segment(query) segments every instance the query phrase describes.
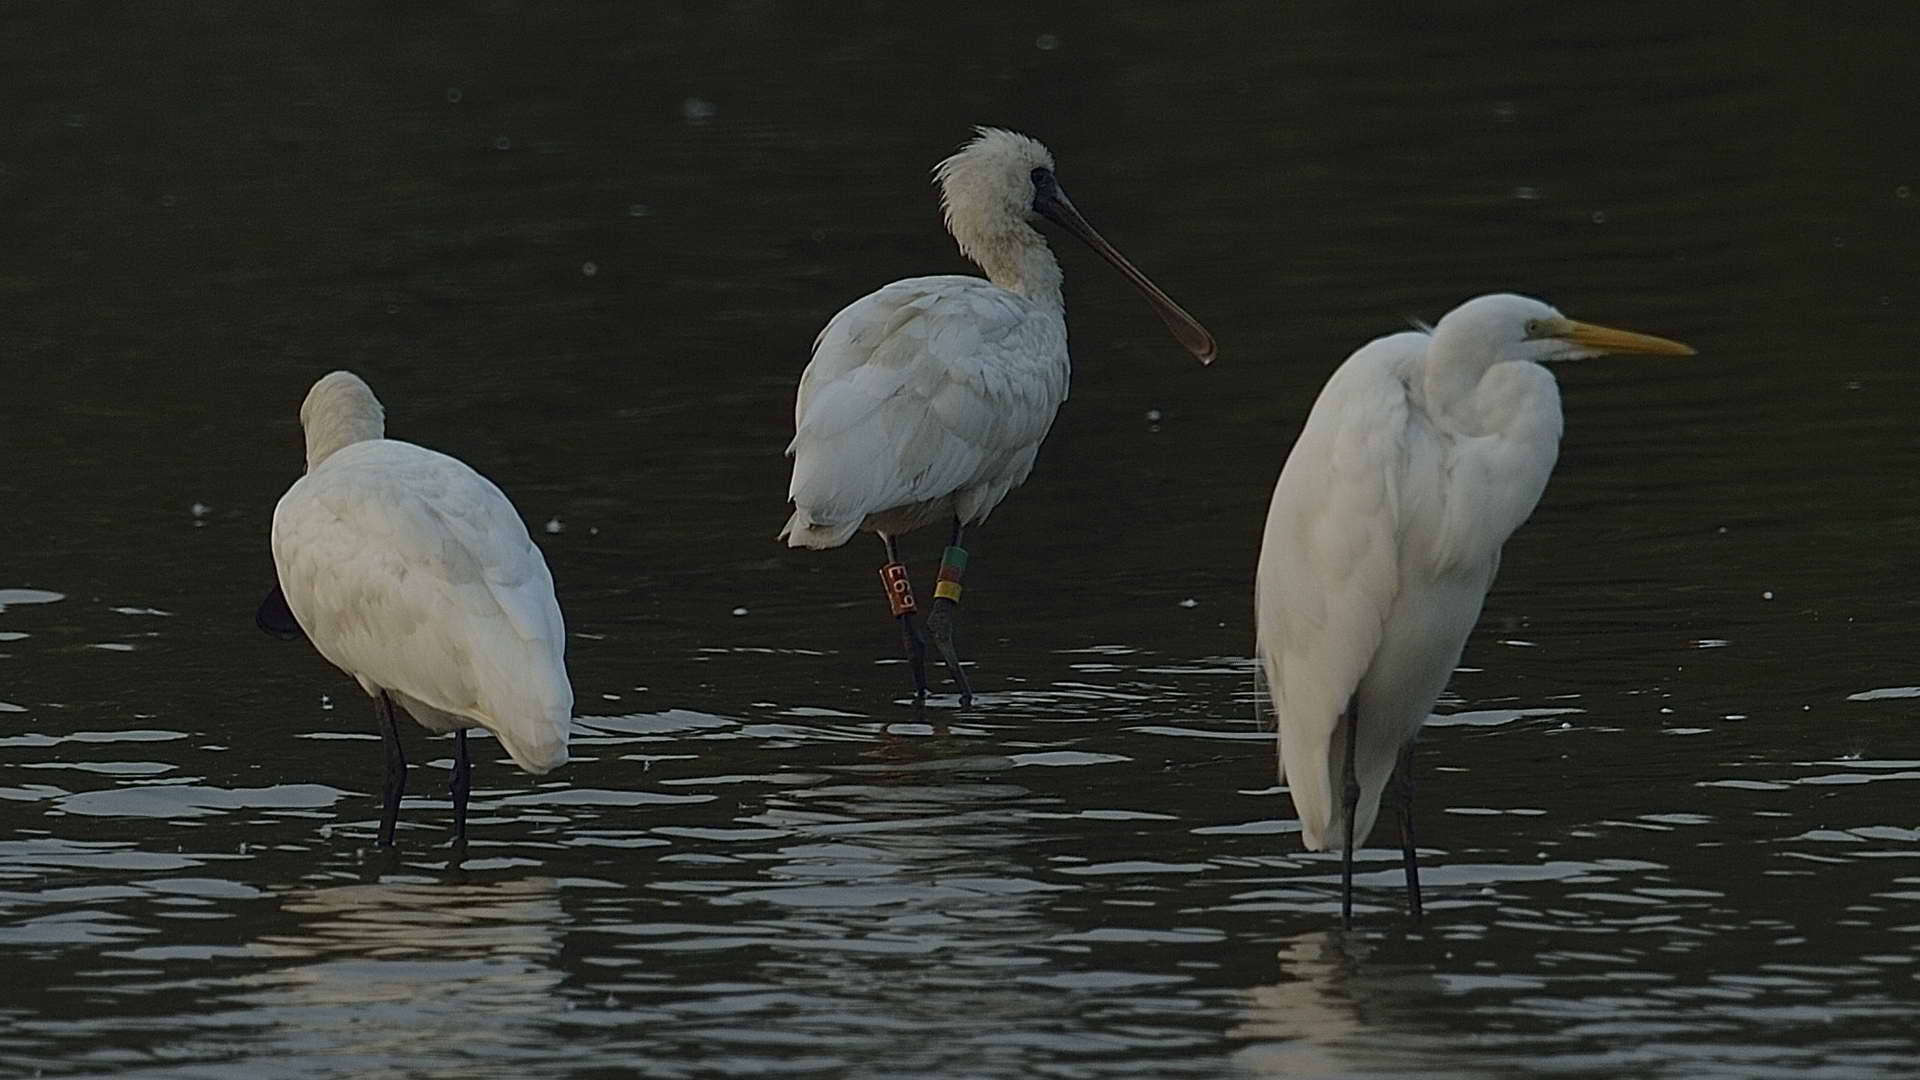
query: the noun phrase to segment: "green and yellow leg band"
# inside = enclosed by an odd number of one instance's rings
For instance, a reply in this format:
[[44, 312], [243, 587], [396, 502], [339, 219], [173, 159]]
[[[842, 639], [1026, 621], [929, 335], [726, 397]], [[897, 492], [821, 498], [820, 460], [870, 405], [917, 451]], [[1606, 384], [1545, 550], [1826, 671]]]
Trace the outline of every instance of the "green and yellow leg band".
[[949, 546], [944, 551], [934, 592], [935, 597], [946, 599], [957, 604], [961, 597], [963, 590], [961, 582], [968, 560], [967, 552], [962, 548], [955, 546]]

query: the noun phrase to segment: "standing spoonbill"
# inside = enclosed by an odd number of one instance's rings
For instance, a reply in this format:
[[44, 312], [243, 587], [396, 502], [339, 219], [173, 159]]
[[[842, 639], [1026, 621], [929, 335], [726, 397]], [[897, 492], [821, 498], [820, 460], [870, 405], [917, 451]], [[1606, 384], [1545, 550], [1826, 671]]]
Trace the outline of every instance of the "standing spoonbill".
[[352, 372], [336, 371], [315, 382], [300, 409], [308, 467], [275, 507], [271, 536], [278, 583], [256, 616], [262, 628], [289, 637], [303, 632], [326, 659], [352, 676], [373, 699], [387, 755], [383, 818], [376, 843], [391, 846], [408, 770], [395, 721], [396, 704], [431, 732], [455, 732], [456, 754], [451, 785], [456, 843], [463, 843], [472, 772], [465, 729], [481, 726], [494, 734], [518, 765], [540, 775], [566, 763], [573, 694], [564, 666], [564, 627], [548, 568], [514, 507], [495, 485], [456, 458], [384, 436], [383, 408], [368, 386]]
[[789, 496], [796, 508], [780, 534], [792, 547], [837, 548], [862, 529], [877, 534], [887, 550], [881, 576], [891, 612], [899, 622], [919, 704], [926, 697], [925, 643], [913, 622], [918, 610], [896, 542], [902, 534], [938, 520], [952, 523], [926, 628], [959, 688], [961, 705], [971, 704], [972, 690], [955, 651], [953, 628], [968, 553], [960, 546], [965, 527], [980, 523], [1030, 472], [1040, 445], [1069, 389], [1069, 363], [1059, 264], [1034, 223], [1044, 217], [1092, 247], [1143, 293], [1178, 340], [1205, 365], [1216, 352], [1212, 336], [1118, 252], [1080, 215], [1055, 177], [1053, 155], [1036, 139], [982, 126], [971, 141], [935, 168], [947, 230], [988, 278], [943, 274], [898, 280], [844, 307], [820, 332], [798, 387], [794, 436], [785, 453], [794, 460]]
[[1404, 332], [1376, 339], [1344, 361], [1323, 388], [1279, 476], [1266, 523], [1255, 588], [1258, 655], [1277, 723], [1281, 775], [1295, 804], [1308, 850], [1342, 850], [1342, 921], [1351, 926], [1353, 850], [1371, 832], [1390, 775], [1395, 781], [1410, 913], [1419, 918], [1420, 900], [1411, 817], [1413, 741], [1457, 663], [1498, 567], [1502, 545], [1535, 508], [1555, 462], [1563, 424], [1557, 384], [1541, 363], [1613, 353], [1686, 356], [1695, 350], [1672, 340], [1576, 322], [1539, 300], [1500, 293], [1470, 300], [1447, 314], [1428, 332]]

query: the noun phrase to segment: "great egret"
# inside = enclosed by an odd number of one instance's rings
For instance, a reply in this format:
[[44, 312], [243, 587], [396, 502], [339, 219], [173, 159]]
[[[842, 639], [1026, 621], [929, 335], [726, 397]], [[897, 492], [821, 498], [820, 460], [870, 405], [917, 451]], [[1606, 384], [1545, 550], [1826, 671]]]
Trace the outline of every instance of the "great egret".
[[308, 470], [279, 501], [273, 517], [272, 546], [279, 584], [257, 615], [263, 628], [289, 636], [302, 630], [326, 659], [350, 674], [374, 700], [386, 750], [387, 768], [379, 846], [392, 845], [407, 768], [394, 717], [396, 703], [430, 732], [455, 731], [456, 757], [452, 782], [456, 843], [463, 842], [471, 772], [465, 729], [479, 726], [493, 733], [518, 765], [540, 775], [566, 763], [573, 694], [564, 666], [564, 627], [548, 568], [514, 507], [496, 486], [456, 458], [383, 436], [383, 408], [367, 385], [352, 373], [338, 370], [316, 381], [301, 407]]
[[1281, 772], [1297, 811], [1308, 850], [1343, 850], [1343, 923], [1351, 925], [1353, 848], [1369, 836], [1389, 776], [1395, 773], [1410, 910], [1418, 918], [1420, 902], [1411, 818], [1411, 743], [1456, 664], [1498, 567], [1502, 544], [1536, 507], [1556, 458], [1563, 420], [1557, 384], [1541, 363], [1614, 353], [1684, 356], [1695, 350], [1674, 341], [1572, 321], [1539, 300], [1499, 293], [1470, 300], [1447, 314], [1428, 332], [1404, 332], [1376, 339], [1345, 360], [1323, 388], [1280, 474], [1267, 517], [1255, 588], [1258, 653], [1277, 723]]
[[888, 285], [840, 310], [818, 335], [798, 388], [794, 437], [786, 451], [794, 463], [789, 495], [796, 508], [780, 534], [790, 546], [820, 549], [840, 546], [859, 530], [874, 531], [885, 545], [887, 562], [880, 572], [891, 612], [899, 621], [919, 703], [926, 696], [925, 645], [912, 620], [918, 609], [896, 544], [900, 534], [936, 521], [950, 521], [952, 529], [926, 628], [959, 687], [962, 705], [971, 704], [971, 689], [953, 646], [953, 623], [967, 553], [960, 547], [964, 527], [981, 522], [1026, 476], [1068, 390], [1069, 364], [1059, 265], [1034, 223], [1043, 216], [1091, 246], [1147, 297], [1176, 338], [1204, 364], [1216, 354], [1212, 337], [1095, 231], [1074, 207], [1055, 177], [1053, 156], [1039, 141], [1008, 131], [981, 126], [973, 139], [935, 168], [946, 224], [963, 254], [983, 268], [989, 280], [955, 275], [908, 278]]

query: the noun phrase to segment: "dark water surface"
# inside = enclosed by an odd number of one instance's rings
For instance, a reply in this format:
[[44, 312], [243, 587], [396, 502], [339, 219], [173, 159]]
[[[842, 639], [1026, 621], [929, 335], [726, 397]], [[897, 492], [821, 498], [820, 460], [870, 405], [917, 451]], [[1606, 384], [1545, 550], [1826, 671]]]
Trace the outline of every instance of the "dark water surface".
[[[1916, 653], [1920, 372], [1912, 349], [1920, 211], [1913, 7], [1460, 4], [1413, 19], [1395, 5], [333, 4], [226, 3], [0, 5], [0, 313], [0, 960], [0, 1074], [189, 1077], [1911, 1076], [1920, 1071], [1920, 653]], [[1319, 383], [1351, 347], [1481, 291], [1533, 291], [1578, 317], [1689, 340], [1698, 359], [1601, 361], [1561, 368], [1569, 434], [1547, 499], [1515, 540], [1454, 685], [1419, 748], [1430, 918], [1406, 923], [1394, 852], [1366, 851], [1360, 929], [1337, 932], [1337, 861], [1301, 852], [1268, 737], [1252, 723], [1250, 579], [1267, 494]], [[926, 174], [977, 122], [1010, 125], [1048, 140], [1080, 208], [1218, 335], [1220, 362], [1194, 366], [1120, 280], [1082, 249], [1064, 249], [1077, 378], [1034, 477], [975, 538], [962, 636], [981, 699], [914, 723], [868, 540], [822, 555], [778, 547], [793, 385], [814, 332], [839, 305], [896, 276], [958, 270]], [[457, 453], [503, 484], [541, 534], [567, 612], [580, 714], [571, 766], [534, 779], [479, 742], [472, 845], [458, 866], [445, 848], [447, 743], [406, 732], [418, 767], [396, 855], [371, 848], [381, 761], [365, 697], [308, 649], [256, 634], [271, 507], [302, 464], [295, 410], [310, 381], [339, 365], [360, 371], [389, 404], [391, 434]], [[909, 542], [924, 579], [941, 540]]]

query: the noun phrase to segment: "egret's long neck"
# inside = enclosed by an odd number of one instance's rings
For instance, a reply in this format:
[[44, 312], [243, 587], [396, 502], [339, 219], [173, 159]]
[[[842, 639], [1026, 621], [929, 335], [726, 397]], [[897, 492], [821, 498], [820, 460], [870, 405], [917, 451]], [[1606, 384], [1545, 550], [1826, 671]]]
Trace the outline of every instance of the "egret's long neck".
[[1023, 221], [1015, 230], [987, 234], [955, 232], [961, 251], [978, 264], [992, 282], [1038, 303], [1057, 308], [1063, 306], [1061, 269], [1043, 236]]
[[1432, 332], [1423, 364], [1427, 408], [1435, 420], [1459, 434], [1476, 436], [1488, 433], [1495, 418], [1487, 415], [1482, 383], [1508, 356], [1497, 338], [1487, 333], [1474, 321], [1461, 322], [1450, 318], [1441, 321]]
[[384, 434], [383, 412], [378, 402], [370, 397], [357, 398], [340, 395], [326, 402], [329, 407], [317, 409], [305, 418], [305, 432], [307, 467], [309, 472], [338, 450], [357, 442], [382, 438]]
[[1465, 403], [1472, 427], [1455, 426], [1459, 411], [1443, 416], [1429, 408], [1437, 426], [1453, 429], [1456, 437], [1445, 441], [1442, 499], [1444, 519], [1430, 532], [1433, 566], [1480, 575], [1477, 589], [1484, 592], [1488, 558], [1533, 511], [1545, 489], [1557, 457], [1563, 422], [1557, 385], [1550, 371], [1534, 362], [1515, 360], [1493, 364], [1479, 379]]
[[1457, 434], [1471, 437], [1498, 435], [1511, 440], [1557, 446], [1562, 425], [1557, 384], [1545, 367], [1523, 360], [1513, 360], [1484, 367], [1429, 365], [1424, 386], [1426, 408], [1436, 424]]
[[1479, 435], [1485, 432], [1476, 393], [1487, 367], [1444, 358], [1436, 359], [1437, 348], [1430, 348], [1428, 361], [1425, 367], [1423, 389], [1428, 412], [1439, 423], [1458, 434]]

